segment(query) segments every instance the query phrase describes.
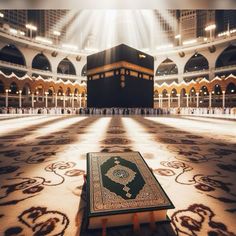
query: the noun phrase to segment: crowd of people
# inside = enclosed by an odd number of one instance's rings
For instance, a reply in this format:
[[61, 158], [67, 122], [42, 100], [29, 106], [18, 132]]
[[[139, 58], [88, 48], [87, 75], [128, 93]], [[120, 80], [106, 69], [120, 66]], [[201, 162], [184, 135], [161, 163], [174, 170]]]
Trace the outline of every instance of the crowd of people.
[[175, 115], [225, 115], [236, 116], [236, 108], [222, 108], [218, 107], [212, 108], [197, 108], [193, 107], [183, 108], [114, 108], [57, 108], [53, 107], [49, 108], [26, 108], [2, 107], [0, 110], [0, 114], [29, 114], [34, 115], [38, 114], [63, 115], [76, 115], [74, 114], [83, 115], [148, 115], [152, 116], [159, 115], [166, 115], [170, 114]]
[[4, 108], [0, 108], [0, 114], [53, 114], [57, 115], [66, 114], [71, 114], [92, 115], [153, 115], [164, 114], [168, 114], [168, 112], [166, 109], [156, 108], [103, 108], [53, 108], [55, 107], [49, 108], [21, 108], [7, 107], [9, 108], [2, 107]]

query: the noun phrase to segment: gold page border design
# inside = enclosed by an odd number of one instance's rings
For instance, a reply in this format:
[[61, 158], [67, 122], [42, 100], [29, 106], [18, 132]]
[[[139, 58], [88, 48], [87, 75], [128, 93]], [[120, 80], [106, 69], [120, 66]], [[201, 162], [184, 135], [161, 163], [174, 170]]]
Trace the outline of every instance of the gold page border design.
[[[150, 172], [149, 168], [147, 167], [139, 153], [91, 153], [90, 156], [91, 163], [90, 168], [91, 177], [90, 182], [90, 209], [91, 213], [95, 213], [104, 212], [125, 210], [132, 209], [148, 208], [152, 207], [163, 206], [169, 205], [170, 202], [161, 188], [156, 182], [156, 180]], [[103, 187], [103, 185], [100, 171], [98, 171], [103, 163], [108, 160], [112, 156], [119, 156], [130, 161], [135, 163], [139, 168], [140, 173], [143, 177], [146, 183], [143, 188], [135, 199], [124, 200], [119, 197], [114, 198], [115, 194], [111, 193], [115, 201], [105, 202], [104, 196], [110, 192], [110, 191]], [[144, 193], [148, 191], [152, 194], [152, 198], [144, 197]], [[106, 200], [110, 198], [112, 196], [107, 196]], [[99, 158], [99, 154], [102, 155]]]

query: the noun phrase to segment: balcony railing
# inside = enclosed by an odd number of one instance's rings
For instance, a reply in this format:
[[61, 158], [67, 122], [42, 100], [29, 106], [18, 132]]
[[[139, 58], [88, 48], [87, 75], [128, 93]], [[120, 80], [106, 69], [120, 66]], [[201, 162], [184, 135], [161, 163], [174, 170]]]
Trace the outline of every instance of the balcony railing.
[[212, 68], [207, 70], [200, 70], [196, 71], [186, 72], [182, 74], [168, 75], [155, 76], [155, 80], [157, 81], [162, 80], [168, 80], [180, 77], [190, 77], [203, 75], [207, 75], [211, 72], [213, 73], [217, 73], [231, 71], [236, 70], [236, 65], [228, 65], [230, 66], [225, 66], [216, 68]]
[[8, 62], [1, 60], [0, 61], [0, 66], [1, 66], [14, 69], [19, 70], [26, 71], [28, 70], [26, 66], [25, 65], [21, 65], [9, 62]]
[[13, 63], [0, 60], [0, 66], [7, 68], [23, 71], [27, 72], [31, 71], [33, 75], [34, 74], [37, 74], [42, 76], [46, 76], [54, 78], [59, 78], [63, 79], [74, 80], [80, 82], [82, 82], [82, 80], [86, 80], [86, 77], [77, 75], [67, 74], [58, 73], [54, 73], [50, 71], [33, 68], [27, 68], [26, 66]]

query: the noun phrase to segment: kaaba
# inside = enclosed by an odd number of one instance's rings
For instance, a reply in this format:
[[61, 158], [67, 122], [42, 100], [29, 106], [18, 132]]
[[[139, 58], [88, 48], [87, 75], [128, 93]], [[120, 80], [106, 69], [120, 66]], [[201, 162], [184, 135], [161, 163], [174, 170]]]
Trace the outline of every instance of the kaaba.
[[117, 46], [88, 56], [87, 59], [87, 106], [99, 108], [104, 107], [120, 107], [124, 108], [139, 107], [153, 108], [153, 94], [154, 62], [154, 58], [151, 56], [145, 53], [123, 44]]

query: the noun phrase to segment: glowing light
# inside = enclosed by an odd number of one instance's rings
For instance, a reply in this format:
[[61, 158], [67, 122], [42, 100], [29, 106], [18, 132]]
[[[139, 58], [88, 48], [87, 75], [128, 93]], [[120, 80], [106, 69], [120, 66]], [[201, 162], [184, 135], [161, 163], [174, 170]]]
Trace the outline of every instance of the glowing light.
[[236, 29], [233, 29], [231, 30], [230, 31], [231, 34], [236, 32]]
[[61, 32], [57, 31], [53, 31], [53, 34], [56, 36], [60, 36], [61, 34]]
[[219, 33], [218, 36], [219, 37], [225, 36], [229, 36], [230, 34], [230, 32], [228, 31], [224, 31], [226, 32]]
[[0, 12], [0, 17], [3, 18], [4, 16], [4, 14]]
[[187, 45], [197, 43], [197, 39], [192, 39], [190, 40], [185, 41], [184, 40], [183, 45]]
[[40, 43], [50, 44], [51, 46], [52, 42], [52, 41], [46, 38], [45, 38], [38, 36], [34, 39], [37, 41], [42, 42]]
[[179, 34], [175, 36], [175, 39], [180, 39], [181, 37], [181, 35]]
[[23, 36], [25, 35], [25, 32], [21, 31], [19, 31], [19, 34]]
[[[175, 32], [177, 32], [177, 20], [172, 16], [168, 10], [137, 10], [115, 9], [109, 9], [105, 10], [83, 10], [79, 12], [75, 11], [68, 13], [68, 16], [63, 19], [63, 23], [69, 22], [69, 18], [74, 19], [68, 28], [67, 37], [71, 41], [67, 41], [68, 44], [76, 44], [77, 41], [79, 49], [89, 48], [103, 50], [119, 44], [124, 43], [132, 47], [139, 48], [145, 48], [149, 45], [151, 50], [155, 49], [155, 45], [159, 46], [162, 42], [169, 43], [168, 36], [161, 30], [160, 23], [160, 18]], [[60, 28], [59, 23], [55, 28]], [[157, 12], [160, 17], [158, 19]]]
[[26, 28], [33, 31], [37, 31], [37, 27], [31, 24], [26, 24]]
[[205, 27], [205, 31], [208, 31], [213, 30], [217, 27], [216, 26], [215, 24], [210, 24], [212, 25], [207, 25], [209, 26]]
[[17, 30], [12, 28], [10, 28], [9, 31], [11, 34], [15, 34], [16, 35], [17, 34]]
[[139, 58], [146, 58], [146, 55], [142, 54], [139, 54]]

